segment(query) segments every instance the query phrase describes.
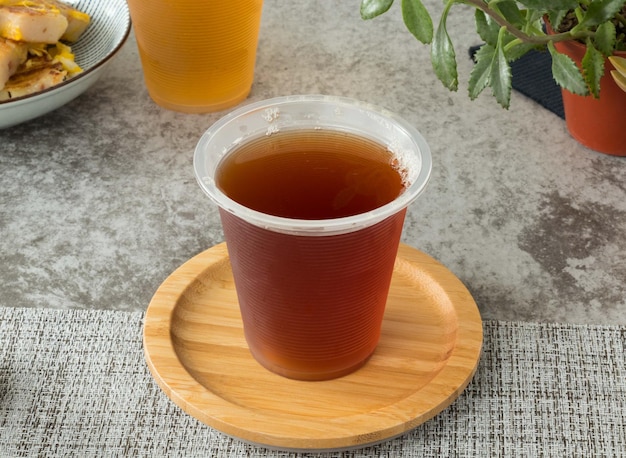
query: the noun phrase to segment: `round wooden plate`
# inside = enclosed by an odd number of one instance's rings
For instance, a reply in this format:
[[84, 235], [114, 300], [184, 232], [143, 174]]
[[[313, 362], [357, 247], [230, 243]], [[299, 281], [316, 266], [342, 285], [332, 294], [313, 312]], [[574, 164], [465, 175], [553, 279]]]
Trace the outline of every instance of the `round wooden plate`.
[[476, 370], [482, 345], [482, 322], [476, 304], [463, 284], [441, 264], [418, 250], [401, 244], [396, 262], [379, 345], [368, 363], [353, 374], [329, 381], [313, 382], [291, 380], [271, 373], [258, 364], [249, 353], [244, 336], [226, 245], [221, 243], [192, 258], [171, 274], [159, 288], [149, 304], [144, 323], [144, 351], [150, 371], [161, 388], [184, 411], [217, 430], [245, 441], [271, 448], [308, 451], [327, 451], [366, 446], [400, 435], [429, 419], [450, 405], [466, 387]]

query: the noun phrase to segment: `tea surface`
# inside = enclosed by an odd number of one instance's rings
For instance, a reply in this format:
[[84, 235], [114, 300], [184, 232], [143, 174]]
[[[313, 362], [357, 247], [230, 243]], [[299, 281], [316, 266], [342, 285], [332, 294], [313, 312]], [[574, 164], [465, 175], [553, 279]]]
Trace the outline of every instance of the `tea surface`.
[[342, 132], [325, 130], [311, 130], [292, 132], [284, 131], [254, 140], [243, 145], [220, 164], [217, 174], [217, 186], [230, 198], [249, 208], [271, 215], [299, 219], [330, 219], [356, 215], [382, 206], [394, 200], [405, 189], [400, 172], [393, 165], [393, 156], [383, 145], [365, 138]]

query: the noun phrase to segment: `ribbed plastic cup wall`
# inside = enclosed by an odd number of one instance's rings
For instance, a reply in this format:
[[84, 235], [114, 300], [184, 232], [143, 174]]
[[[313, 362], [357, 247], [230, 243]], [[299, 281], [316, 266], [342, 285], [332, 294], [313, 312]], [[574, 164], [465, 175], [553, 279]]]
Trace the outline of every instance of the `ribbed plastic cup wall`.
[[168, 109], [190, 113], [214, 112], [234, 106], [248, 96], [253, 80], [263, 0], [196, 1], [186, 0], [129, 0], [128, 2], [142, 66], [146, 86], [151, 97], [156, 103]]

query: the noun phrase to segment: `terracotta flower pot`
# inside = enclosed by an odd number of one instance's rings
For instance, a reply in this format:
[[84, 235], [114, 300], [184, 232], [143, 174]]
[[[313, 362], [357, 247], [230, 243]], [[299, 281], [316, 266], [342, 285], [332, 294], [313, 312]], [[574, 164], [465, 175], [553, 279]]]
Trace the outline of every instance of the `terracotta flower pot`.
[[[611, 77], [610, 72], [614, 67], [606, 59], [604, 76], [601, 80], [600, 98], [596, 99], [592, 96], [578, 96], [566, 90], [562, 90], [563, 102], [567, 127], [571, 135], [582, 144], [594, 150], [602, 153], [620, 156], [626, 156], [626, 92], [620, 89]], [[586, 47], [581, 43], [573, 41], [555, 43], [556, 50], [572, 58], [580, 68], [582, 59], [585, 53]], [[616, 52], [617, 56], [626, 57], [626, 52]]]

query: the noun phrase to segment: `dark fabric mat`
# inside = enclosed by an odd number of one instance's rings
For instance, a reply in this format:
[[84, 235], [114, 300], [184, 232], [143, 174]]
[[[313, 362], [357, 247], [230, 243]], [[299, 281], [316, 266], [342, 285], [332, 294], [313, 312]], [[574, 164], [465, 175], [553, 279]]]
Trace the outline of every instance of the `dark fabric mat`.
[[[535, 51], [533, 50], [523, 56], [519, 59], [511, 63], [512, 73], [512, 88], [535, 101], [545, 108], [564, 119], [564, 114], [561, 90], [552, 77], [551, 70], [551, 55], [547, 52]], [[470, 57], [473, 59], [475, 53], [481, 46], [474, 46], [469, 49]]]

